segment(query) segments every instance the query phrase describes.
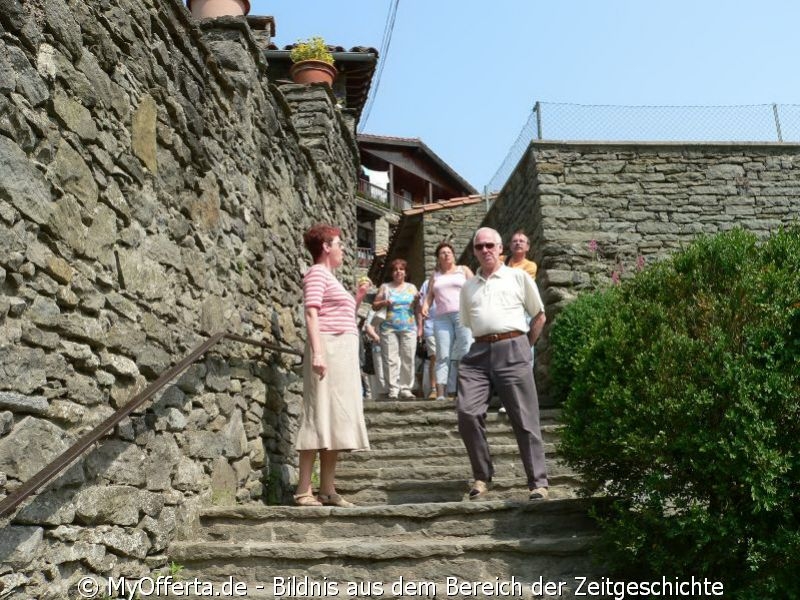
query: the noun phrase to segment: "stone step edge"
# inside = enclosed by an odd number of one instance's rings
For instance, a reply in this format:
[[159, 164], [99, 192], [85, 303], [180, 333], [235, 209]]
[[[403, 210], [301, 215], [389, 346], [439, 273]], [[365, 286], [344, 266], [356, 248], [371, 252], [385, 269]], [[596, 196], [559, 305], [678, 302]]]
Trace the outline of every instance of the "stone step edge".
[[[383, 401], [363, 401], [363, 407], [365, 412], [379, 412], [394, 413], [417, 412], [432, 412], [455, 411], [455, 400], [441, 401], [420, 399], [420, 397], [413, 400]], [[540, 414], [542, 418], [559, 418], [562, 413], [562, 409], [557, 407], [540, 407]], [[497, 408], [490, 408], [490, 413], [497, 412]]]
[[298, 520], [331, 516], [352, 519], [362, 519], [378, 517], [387, 518], [404, 518], [424, 520], [443, 516], [491, 514], [501, 512], [517, 512], [559, 516], [578, 513], [586, 513], [589, 509], [607, 501], [600, 498], [571, 498], [540, 502], [509, 500], [465, 501], [436, 503], [432, 502], [389, 505], [358, 506], [354, 508], [321, 507], [273, 506], [258, 505], [235, 507], [208, 507], [201, 509], [199, 516], [202, 520], [223, 519], [249, 521], [294, 518]]
[[[430, 488], [442, 488], [449, 489], [455, 486], [462, 486], [465, 494], [469, 491], [470, 478], [466, 476], [461, 478], [432, 480], [422, 479], [403, 479], [389, 480], [366, 478], [355, 478], [337, 479], [337, 487], [346, 490], [373, 488], [377, 490], [391, 490], [395, 491], [410, 490], [417, 490], [421, 485]], [[526, 478], [521, 475], [517, 477], [506, 477], [493, 479], [490, 489], [505, 490], [516, 488], [521, 489], [526, 486]], [[579, 474], [569, 473], [555, 475], [549, 473], [548, 477], [551, 488], [565, 485], [574, 486], [580, 485], [581, 481]]]
[[[401, 424], [394, 423], [388, 428], [380, 425], [368, 424], [367, 426], [370, 439], [374, 435], [382, 437], [400, 437], [412, 435], [429, 435], [442, 433], [431, 428], [434, 424], [429, 423], [421, 424], [414, 424], [420, 428], [418, 431], [410, 427], [403, 428]], [[491, 435], [496, 435], [500, 433], [506, 433], [513, 436], [511, 424], [499, 421], [487, 421], [487, 433]], [[547, 423], [540, 426], [541, 433], [558, 434], [564, 429], [564, 425], [559, 423]], [[457, 425], [454, 421], [453, 423], [447, 423], [448, 427], [445, 431], [457, 439], [461, 439], [457, 429]], [[498, 431], [500, 425], [507, 426], [502, 431]], [[437, 439], [433, 436], [433, 440]]]
[[424, 537], [416, 540], [367, 537], [305, 542], [258, 542], [178, 541], [171, 544], [167, 552], [171, 560], [186, 565], [223, 559], [229, 562], [238, 559], [256, 559], [295, 560], [299, 562], [337, 559], [364, 560], [374, 563], [399, 559], [429, 559], [435, 557], [459, 557], [473, 553], [518, 553], [562, 557], [588, 553], [599, 538], [594, 533], [580, 536], [549, 536], [499, 540], [489, 536], [457, 537]]
[[[457, 427], [457, 415], [446, 413], [415, 413], [407, 415], [401, 413], [397, 415], [371, 413], [373, 414], [365, 414], [365, 421], [368, 429], [377, 427], [420, 426], [432, 427], [445, 425], [451, 427]], [[505, 414], [487, 413], [485, 421], [487, 426], [503, 424], [511, 428], [511, 421]], [[552, 426], [563, 427], [563, 423], [547, 418], [541, 418], [539, 427]]]
[[[465, 474], [461, 481], [469, 480], [470, 464], [465, 462], [454, 464], [422, 465], [414, 468], [412, 474], [410, 467], [393, 465], [379, 466], [364, 466], [351, 463], [337, 468], [336, 481], [377, 481], [381, 480], [388, 484], [397, 480], [398, 474], [405, 481], [429, 481], [433, 484], [442, 481], [441, 477], [452, 474], [454, 469]], [[548, 479], [560, 477], [580, 478], [580, 474], [562, 463], [558, 463], [556, 458], [546, 457]], [[522, 473], [523, 467], [520, 461], [501, 461], [495, 461], [495, 471], [517, 470]]]
[[[339, 464], [346, 462], [364, 462], [374, 460], [384, 460], [414, 458], [451, 458], [456, 459], [467, 458], [463, 444], [448, 446], [431, 446], [424, 448], [395, 448], [371, 449], [366, 451], [348, 452], [341, 452], [338, 459]], [[510, 455], [519, 455], [519, 447], [515, 444], [490, 444], [492, 457]], [[544, 442], [547, 456], [554, 456], [558, 454], [558, 450], [552, 442]]]
[[[345, 598], [349, 600], [374, 600], [378, 598], [389, 598], [398, 600], [415, 599], [435, 600], [442, 598], [449, 600], [474, 600], [478, 598], [488, 598], [496, 596], [483, 594], [473, 595], [452, 594], [447, 596], [443, 591], [445, 580], [435, 581], [437, 594], [433, 596], [420, 592], [412, 594], [393, 594], [390, 585], [399, 579], [395, 578], [391, 581], [382, 581], [383, 593], [379, 595], [349, 595], [346, 588], [348, 581], [337, 579], [337, 594], [330, 593], [324, 596], [275, 594], [270, 591], [271, 584], [251, 582], [240, 582], [234, 579], [227, 582], [210, 582], [218, 591], [223, 583], [227, 583], [229, 589], [234, 590], [232, 585], [242, 583], [246, 586], [244, 590], [235, 589], [239, 593], [246, 593], [246, 598], [253, 600], [327, 600], [333, 598]], [[538, 585], [552, 585], [557, 591], [559, 582], [563, 582], [562, 593], [556, 595], [544, 594], [546, 595], [534, 594], [531, 589], [533, 581], [515, 577], [515, 581], [521, 584], [523, 593], [521, 596], [513, 595], [507, 597], [517, 600], [564, 600], [565, 596], [563, 592], [571, 593], [576, 583], [575, 577], [562, 576], [553, 580], [543, 579]], [[185, 593], [173, 594], [160, 594], [159, 598], [205, 598], [210, 596], [204, 592], [199, 595]], [[309, 580], [320, 582], [322, 578], [309, 577]], [[511, 575], [499, 581], [511, 581]], [[366, 581], [362, 579], [355, 579], [356, 584]], [[414, 581], [404, 576], [403, 582]], [[459, 577], [460, 582], [467, 581]], [[334, 581], [327, 578], [328, 582]], [[288, 581], [283, 584], [288, 586]]]

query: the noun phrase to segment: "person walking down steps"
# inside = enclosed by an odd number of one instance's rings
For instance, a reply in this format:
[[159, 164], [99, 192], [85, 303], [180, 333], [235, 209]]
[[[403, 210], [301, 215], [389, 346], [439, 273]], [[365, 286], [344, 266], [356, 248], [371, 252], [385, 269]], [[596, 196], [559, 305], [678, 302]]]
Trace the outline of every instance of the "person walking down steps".
[[430, 306], [435, 302], [436, 306], [436, 316], [434, 320], [434, 331], [436, 347], [436, 382], [437, 400], [445, 400], [445, 395], [456, 393], [458, 364], [462, 356], [467, 352], [472, 340], [470, 330], [462, 323], [459, 313], [459, 304], [460, 292], [465, 282], [472, 278], [473, 274], [469, 267], [455, 264], [455, 254], [452, 244], [448, 241], [443, 241], [437, 245], [435, 252], [437, 259], [437, 266], [429, 281], [428, 290], [423, 300], [420, 312], [423, 318], [428, 318]]
[[[518, 230], [513, 233], [509, 244], [510, 248], [510, 254], [505, 263], [510, 267], [524, 270], [535, 282], [537, 273], [537, 263], [528, 259], [527, 255], [530, 250], [530, 240], [523, 230]], [[533, 370], [534, 364], [535, 348], [532, 344], [531, 349], [531, 367]], [[501, 406], [498, 411], [503, 414], [507, 413], [505, 407]], [[527, 318], [529, 323], [532, 316], [528, 315]]]
[[[524, 271], [506, 266], [501, 262], [502, 242], [498, 232], [490, 228], [480, 228], [473, 237], [473, 252], [481, 266], [476, 276], [465, 283], [461, 291], [460, 308], [461, 323], [472, 330], [474, 342], [461, 361], [458, 377], [457, 411], [459, 432], [467, 450], [474, 480], [469, 493], [470, 499], [479, 499], [487, 493], [494, 471], [486, 435], [485, 419], [493, 388], [505, 407], [514, 432], [527, 478], [529, 500], [548, 499], [548, 484], [543, 443], [540, 426], [538, 401], [531, 365], [531, 346], [538, 339], [545, 322], [544, 309], [536, 284]], [[526, 313], [533, 316], [528, 327]]]
[[382, 285], [371, 307], [376, 310], [386, 309], [386, 318], [380, 326], [380, 341], [383, 364], [383, 372], [388, 400], [413, 399], [416, 395], [411, 391], [414, 386], [414, 369], [417, 340], [417, 320], [415, 307], [417, 300], [418, 289], [413, 284], [406, 282], [407, 262], [403, 259], [394, 259], [390, 265], [393, 281]]

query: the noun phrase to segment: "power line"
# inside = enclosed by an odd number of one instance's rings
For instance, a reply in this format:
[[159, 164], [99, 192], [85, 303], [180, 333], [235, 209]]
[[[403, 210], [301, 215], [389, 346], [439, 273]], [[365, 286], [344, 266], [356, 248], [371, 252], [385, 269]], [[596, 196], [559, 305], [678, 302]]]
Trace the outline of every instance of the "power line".
[[373, 85], [370, 93], [359, 124], [359, 131], [363, 131], [370, 115], [371, 109], [378, 91], [383, 69], [388, 57], [388, 53], [395, 24], [396, 15], [399, 4], [399, 0], [393, 0], [388, 13], [379, 53], [379, 62]]

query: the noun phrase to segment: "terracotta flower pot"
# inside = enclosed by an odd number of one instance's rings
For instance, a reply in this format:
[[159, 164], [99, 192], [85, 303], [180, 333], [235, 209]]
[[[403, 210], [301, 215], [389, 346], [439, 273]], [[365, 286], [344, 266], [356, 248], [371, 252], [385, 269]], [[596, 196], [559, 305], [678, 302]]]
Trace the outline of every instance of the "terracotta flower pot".
[[214, 18], [224, 16], [244, 16], [248, 14], [250, 10], [250, 4], [249, 0], [187, 0], [187, 7], [195, 18]]
[[294, 82], [299, 84], [320, 83], [325, 83], [331, 87], [338, 72], [333, 66], [325, 62], [316, 60], [304, 60], [293, 64], [290, 70], [290, 74]]

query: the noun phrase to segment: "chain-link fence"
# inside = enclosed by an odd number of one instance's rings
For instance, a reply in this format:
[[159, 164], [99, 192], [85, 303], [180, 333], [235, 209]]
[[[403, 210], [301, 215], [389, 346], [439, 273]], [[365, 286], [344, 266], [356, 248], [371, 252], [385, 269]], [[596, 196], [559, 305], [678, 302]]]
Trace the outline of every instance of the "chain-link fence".
[[526, 123], [504, 161], [487, 186], [489, 192], [499, 191], [503, 186], [532, 140], [591, 141], [609, 141], [776, 142], [800, 142], [800, 104], [775, 104], [724, 106], [644, 106], [588, 105], [536, 102]]

